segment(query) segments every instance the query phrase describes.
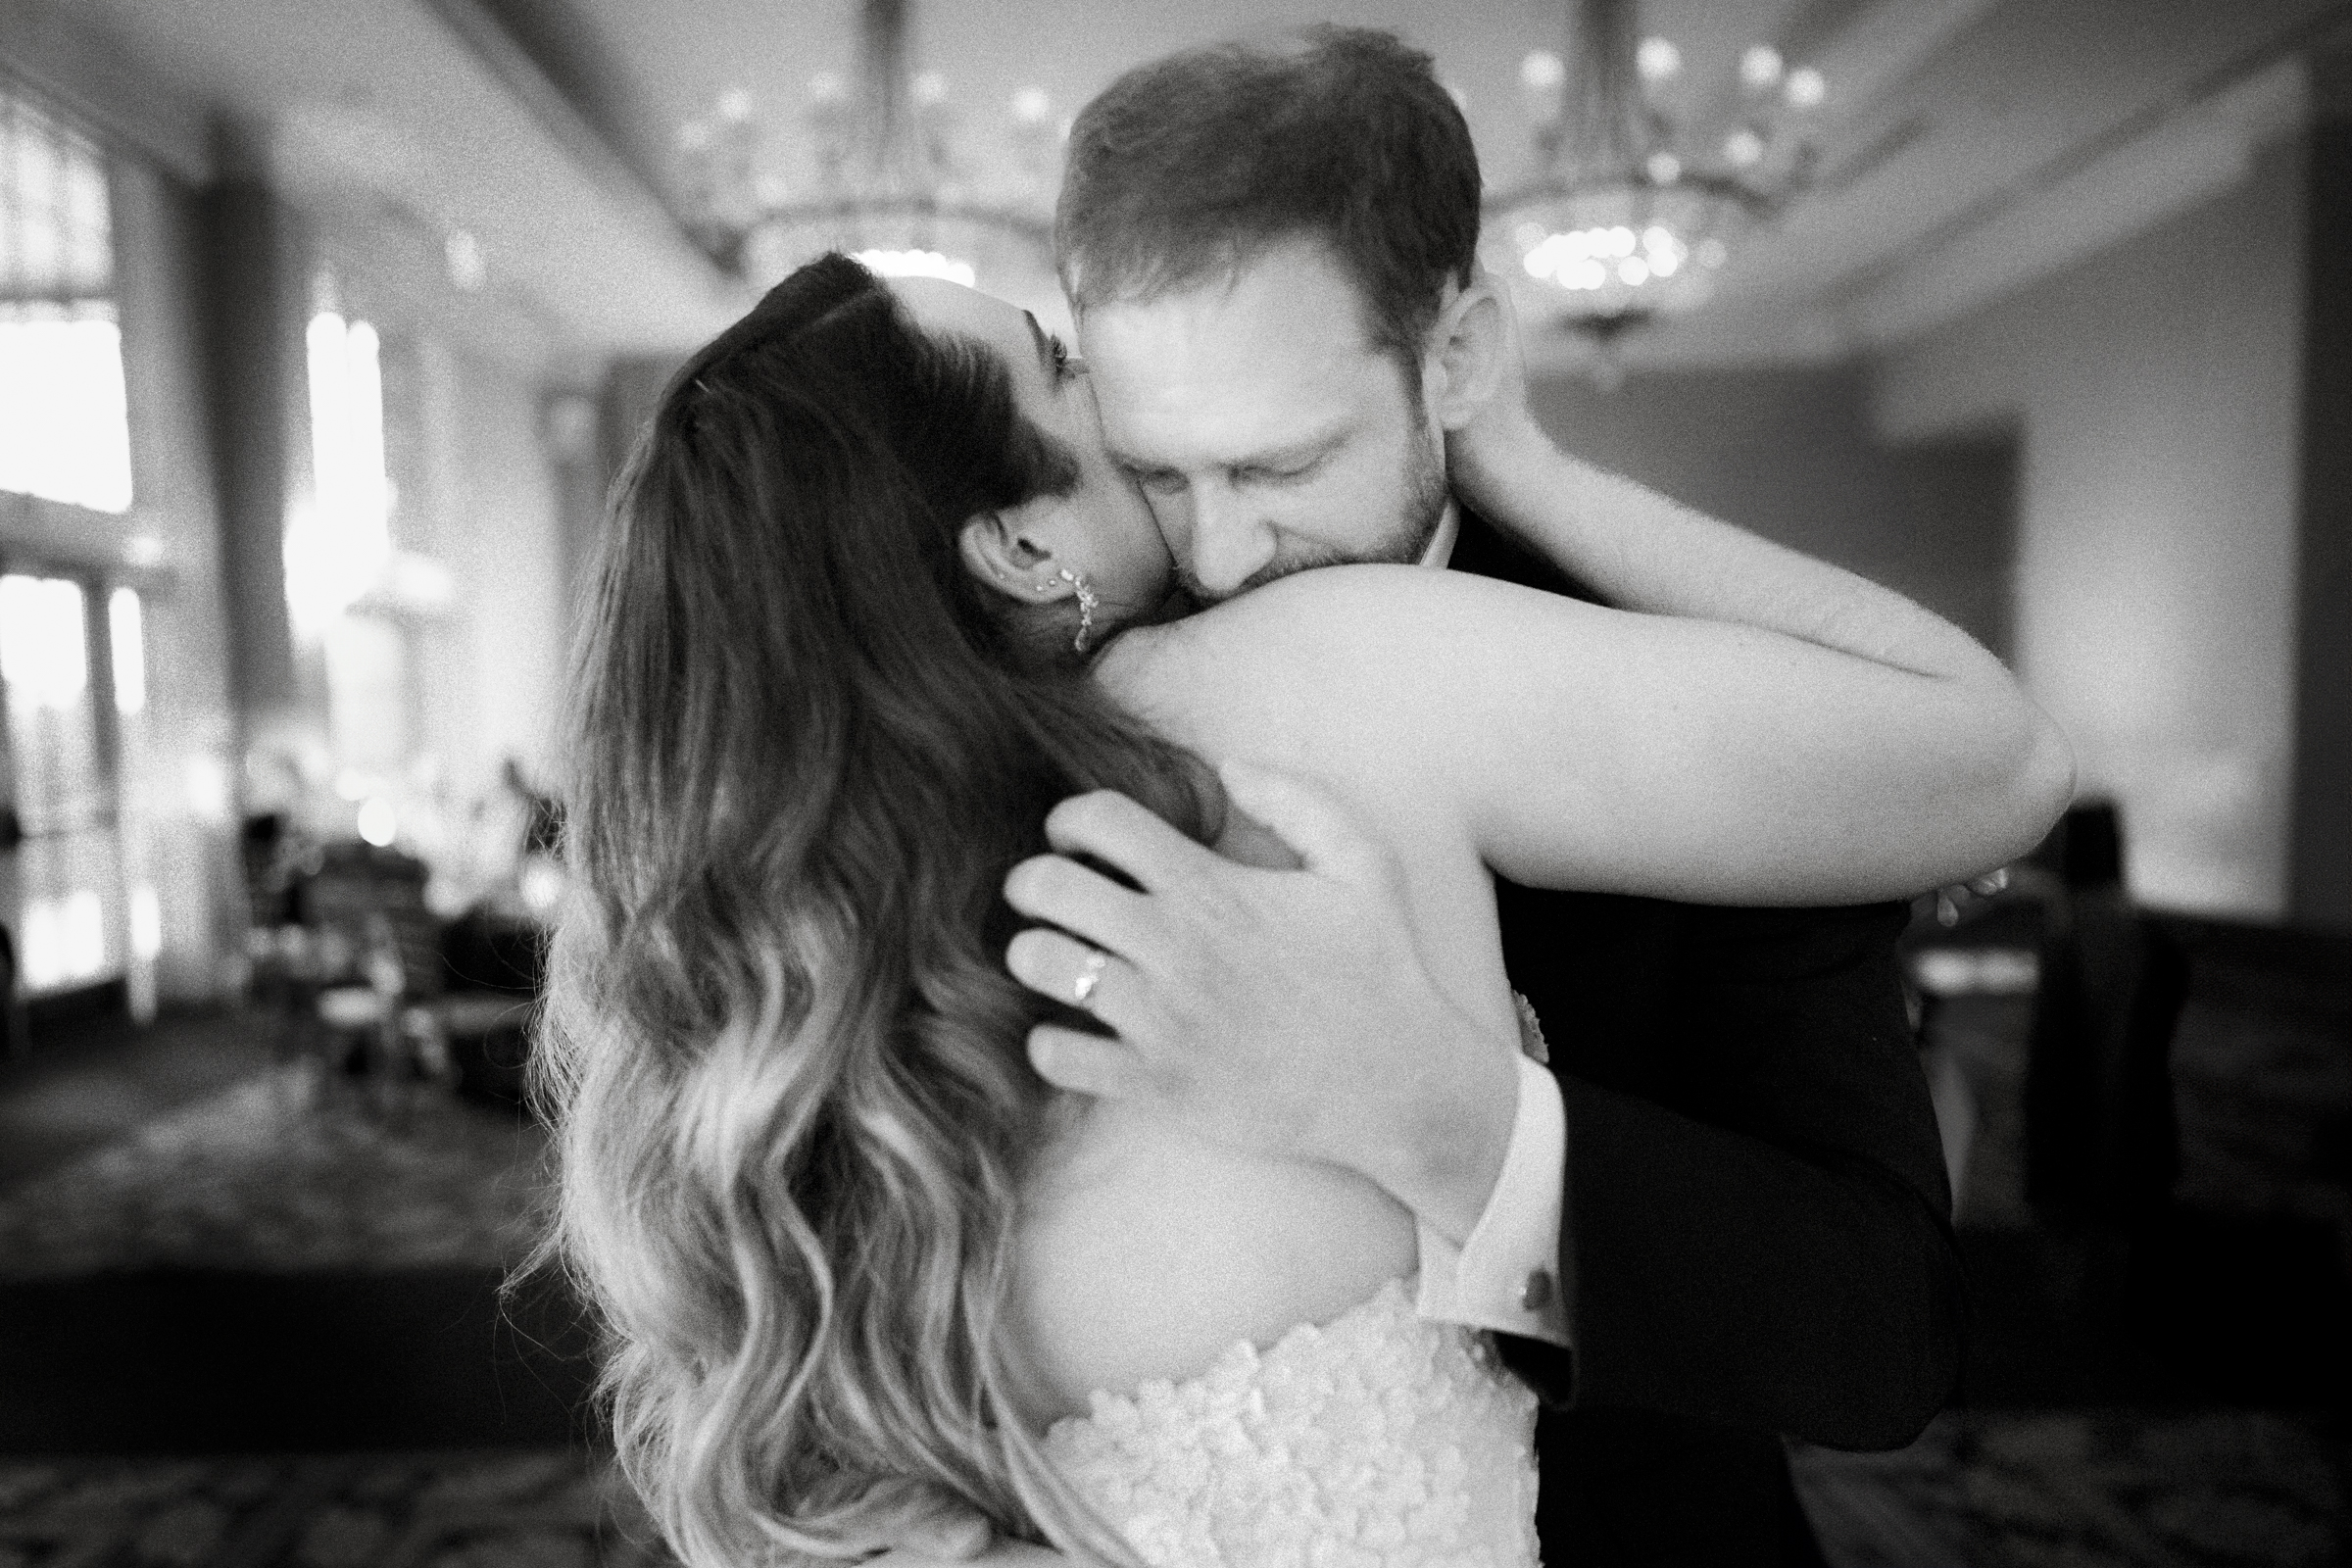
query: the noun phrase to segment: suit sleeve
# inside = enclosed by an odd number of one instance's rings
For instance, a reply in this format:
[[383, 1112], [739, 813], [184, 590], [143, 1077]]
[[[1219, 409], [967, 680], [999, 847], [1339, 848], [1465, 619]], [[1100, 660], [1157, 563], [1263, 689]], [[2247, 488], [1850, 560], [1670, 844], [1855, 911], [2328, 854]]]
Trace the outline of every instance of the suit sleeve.
[[1571, 1351], [1522, 1339], [1505, 1343], [1511, 1362], [1551, 1403], [1665, 1412], [1857, 1449], [1906, 1445], [1949, 1396], [1958, 1376], [1965, 1301], [1936, 1127], [1902, 1001], [1893, 943], [1903, 911], [1890, 906], [1845, 910], [1687, 909], [1674, 964], [1673, 1017], [1643, 1040], [1591, 1042], [1559, 1074], [1568, 1134], [1560, 1251]]

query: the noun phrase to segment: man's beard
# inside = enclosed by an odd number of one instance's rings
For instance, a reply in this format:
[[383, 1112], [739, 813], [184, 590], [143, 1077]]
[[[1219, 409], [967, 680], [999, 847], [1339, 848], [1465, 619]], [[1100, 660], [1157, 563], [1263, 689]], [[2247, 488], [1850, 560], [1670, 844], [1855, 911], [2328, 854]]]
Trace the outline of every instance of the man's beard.
[[1442, 523], [1449, 498], [1441, 441], [1416, 439], [1406, 443], [1400, 483], [1400, 507], [1391, 526], [1360, 548], [1331, 546], [1300, 549], [1279, 548], [1274, 559], [1236, 588], [1224, 594], [1208, 595], [1180, 562], [1177, 568], [1183, 591], [1195, 608], [1203, 608], [1302, 570], [1331, 565], [1356, 564], [1417, 564], [1425, 556]]

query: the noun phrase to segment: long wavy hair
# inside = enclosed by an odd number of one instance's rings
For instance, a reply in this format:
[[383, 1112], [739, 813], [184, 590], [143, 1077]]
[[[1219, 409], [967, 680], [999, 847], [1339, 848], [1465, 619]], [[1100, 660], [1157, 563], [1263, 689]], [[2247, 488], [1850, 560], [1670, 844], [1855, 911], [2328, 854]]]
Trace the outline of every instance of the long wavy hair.
[[564, 858], [575, 888], [555, 941], [532, 1087], [558, 1131], [559, 1218], [537, 1261], [566, 1270], [601, 1326], [604, 1395], [621, 1460], [677, 1552], [694, 1568], [856, 1556], [891, 1544], [947, 1495], [978, 1508], [1002, 1530], [1104, 1560], [1132, 1559], [1054, 1473], [1023, 1427], [1000, 1335], [1024, 1153], [1039, 1137], [1050, 1092], [1025, 1061], [1024, 1036], [1052, 1007], [1009, 978], [1001, 956], [1017, 923], [999, 890], [1011, 864], [1042, 849], [1045, 812], [1071, 792], [1115, 787], [1204, 840], [1223, 807], [1211, 774], [1112, 709], [1069, 651], [1069, 627], [972, 582], [957, 554], [958, 527], [973, 515], [1070, 488], [1074, 466], [1018, 414], [1006, 368], [979, 344], [923, 333], [864, 268], [836, 255], [798, 271], [676, 372], [618, 483], [574, 670]]

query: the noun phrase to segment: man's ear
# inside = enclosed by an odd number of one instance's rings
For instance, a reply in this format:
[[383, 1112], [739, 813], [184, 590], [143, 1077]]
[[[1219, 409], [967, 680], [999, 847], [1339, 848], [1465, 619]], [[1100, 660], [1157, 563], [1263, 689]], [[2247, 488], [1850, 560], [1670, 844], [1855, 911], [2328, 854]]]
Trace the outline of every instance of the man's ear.
[[1423, 388], [1431, 415], [1445, 430], [1458, 429], [1470, 422], [1500, 393], [1507, 378], [1512, 318], [1493, 276], [1480, 267], [1467, 286], [1448, 285], [1446, 296], [1426, 342]]

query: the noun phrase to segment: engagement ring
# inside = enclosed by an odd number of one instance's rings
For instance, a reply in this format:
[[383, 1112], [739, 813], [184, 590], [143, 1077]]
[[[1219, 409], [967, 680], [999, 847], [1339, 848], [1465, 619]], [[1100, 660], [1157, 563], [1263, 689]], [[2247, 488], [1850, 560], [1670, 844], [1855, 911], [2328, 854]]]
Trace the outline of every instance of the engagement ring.
[[1087, 957], [1083, 970], [1074, 983], [1074, 1002], [1081, 1006], [1085, 1006], [1099, 985], [1110, 956], [1101, 950], [1095, 950]]

